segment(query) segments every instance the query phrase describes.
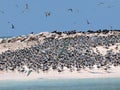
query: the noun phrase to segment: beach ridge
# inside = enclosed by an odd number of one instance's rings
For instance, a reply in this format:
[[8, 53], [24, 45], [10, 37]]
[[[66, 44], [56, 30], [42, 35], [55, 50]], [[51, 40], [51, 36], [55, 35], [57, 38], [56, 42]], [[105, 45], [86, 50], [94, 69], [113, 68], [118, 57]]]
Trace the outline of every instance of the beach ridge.
[[70, 32], [56, 32], [56, 31], [49, 33], [50, 32], [45, 32], [37, 34], [33, 34], [18, 36], [19, 37], [6, 38], [0, 39], [0, 80], [26, 80], [43, 78], [44, 80], [45, 78], [52, 79], [73, 78], [119, 78], [120, 64], [120, 32], [118, 31], [107, 31], [106, 29], [106, 32], [101, 31], [97, 32], [85, 32], [87, 33], [81, 32], [72, 31]]

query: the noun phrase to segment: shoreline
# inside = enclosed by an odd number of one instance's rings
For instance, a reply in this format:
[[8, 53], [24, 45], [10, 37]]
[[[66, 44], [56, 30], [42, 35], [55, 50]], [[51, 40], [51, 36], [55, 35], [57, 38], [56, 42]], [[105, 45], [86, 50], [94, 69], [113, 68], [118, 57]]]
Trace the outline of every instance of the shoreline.
[[0, 72], [0, 81], [9, 81], [7, 80], [23, 81], [36, 80], [43, 79], [41, 80], [48, 79], [54, 80], [58, 79], [56, 80], [63, 79], [85, 79], [94, 78], [92, 79], [101, 78], [120, 78], [120, 74], [119, 70], [120, 72], [120, 67], [114, 67], [108, 72], [107, 72], [103, 70], [94, 69], [92, 70], [88, 69], [79, 71], [80, 72], [76, 71], [71, 72], [68, 70], [67, 69], [62, 72], [59, 72], [51, 70], [45, 72], [41, 71], [39, 73], [35, 72], [33, 72], [28, 76], [27, 77], [27, 73], [21, 73], [16, 71], [12, 72], [11, 71], [5, 72]]

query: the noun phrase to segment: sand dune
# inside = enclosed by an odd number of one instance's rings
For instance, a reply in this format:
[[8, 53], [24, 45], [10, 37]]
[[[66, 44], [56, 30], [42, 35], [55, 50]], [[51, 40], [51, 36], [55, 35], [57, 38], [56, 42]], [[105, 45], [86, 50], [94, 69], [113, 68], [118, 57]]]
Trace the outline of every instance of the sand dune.
[[[67, 69], [65, 66], [62, 72], [59, 72], [56, 70], [51, 69], [47, 71], [37, 70], [40, 72], [38, 73], [34, 71], [28, 76], [27, 75], [28, 71], [27, 73], [23, 72], [13, 71], [7, 70], [9, 71], [0, 71], [0, 80], [25, 80], [42, 79], [66, 79], [76, 78], [74, 79], [83, 78], [120, 78], [120, 66], [116, 66], [116, 67], [111, 65], [109, 70], [105, 70], [102, 68], [99, 69], [95, 67], [95, 68], [92, 69], [86, 68], [85, 69], [81, 68], [81, 70], [77, 71], [76, 67], [71, 73], [70, 69]], [[44, 32], [46, 33], [42, 33], [34, 35], [30, 35], [22, 37], [11, 38], [7, 39], [4, 41], [0, 40], [0, 54], [1, 54], [8, 50], [12, 51], [19, 50], [26, 48], [30, 48], [30, 47], [39, 45], [44, 43], [45, 41], [45, 39], [54, 38], [59, 40], [65, 38], [72, 38], [80, 36], [87, 36], [91, 37], [95, 36], [95, 37], [115, 35], [119, 35], [119, 33], [111, 33], [113, 32], [106, 34], [96, 34], [98, 33], [92, 34], [88, 34], [78, 33], [70, 35], [63, 34], [61, 35], [57, 35], [59, 34]], [[120, 49], [120, 42], [118, 42], [111, 45], [106, 48], [105, 46], [98, 45], [100, 46], [93, 47], [89, 49], [91, 50], [95, 53], [101, 53], [103, 56], [107, 54], [108, 53], [106, 52], [111, 50], [112, 53], [119, 53]], [[67, 50], [73, 52], [75, 50], [77, 51], [75, 47], [76, 47], [76, 45], [72, 46], [73, 45], [69, 45]], [[84, 49], [82, 52], [84, 53]], [[49, 49], [48, 47], [46, 50]], [[55, 56], [54, 58], [56, 58]]]

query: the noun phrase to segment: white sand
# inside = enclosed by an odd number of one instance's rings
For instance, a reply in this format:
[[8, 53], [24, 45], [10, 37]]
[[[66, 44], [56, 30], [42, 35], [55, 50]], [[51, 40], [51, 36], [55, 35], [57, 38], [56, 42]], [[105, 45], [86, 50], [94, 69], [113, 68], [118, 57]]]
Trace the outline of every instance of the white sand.
[[12, 71], [6, 72], [0, 72], [0, 80], [29, 80], [44, 79], [73, 79], [88, 78], [120, 78], [120, 67], [113, 67], [109, 72], [103, 71], [105, 70], [100, 70], [96, 69], [90, 70], [89, 69], [78, 71], [80, 72], [75, 71], [71, 72], [67, 69], [64, 70], [66, 71], [61, 72], [54, 71], [52, 70], [47, 71], [49, 72], [44, 72], [40, 71], [39, 73], [35, 72], [33, 72], [28, 76], [27, 77], [27, 73], [11, 72]]
[[0, 55], [3, 51], [4, 52], [8, 50], [12, 50], [13, 51], [17, 49], [22, 49], [27, 48], [38, 44], [37, 43], [36, 41], [31, 41], [29, 42], [20, 42], [8, 43], [4, 43], [0, 44]]

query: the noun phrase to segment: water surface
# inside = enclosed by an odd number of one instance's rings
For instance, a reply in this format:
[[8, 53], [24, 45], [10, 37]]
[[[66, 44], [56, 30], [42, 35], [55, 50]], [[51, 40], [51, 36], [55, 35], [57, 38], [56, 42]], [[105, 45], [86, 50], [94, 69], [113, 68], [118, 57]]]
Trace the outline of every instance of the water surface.
[[53, 80], [48, 80], [50, 79], [46, 80], [44, 79], [29, 81], [1, 81], [0, 84], [0, 90], [120, 90], [120, 78], [112, 79], [106, 78], [108, 79], [69, 79]]

